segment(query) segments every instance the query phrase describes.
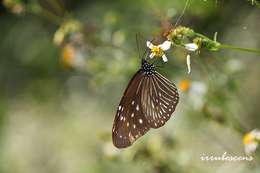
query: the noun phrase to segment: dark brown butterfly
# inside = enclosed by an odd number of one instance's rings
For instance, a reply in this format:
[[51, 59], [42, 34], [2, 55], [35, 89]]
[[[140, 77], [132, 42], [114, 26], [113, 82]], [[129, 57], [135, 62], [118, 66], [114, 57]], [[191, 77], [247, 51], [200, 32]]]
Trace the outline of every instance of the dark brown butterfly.
[[169, 120], [177, 105], [179, 100], [179, 95], [176, 86], [170, 81], [163, 76], [155, 70], [155, 66], [149, 63], [143, 58], [141, 68], [133, 77], [129, 83], [126, 89], [118, 107], [113, 126], [112, 131], [112, 136], [113, 144], [118, 148], [124, 148], [129, 146], [140, 137], [144, 135], [150, 128], [158, 128], [162, 126]]

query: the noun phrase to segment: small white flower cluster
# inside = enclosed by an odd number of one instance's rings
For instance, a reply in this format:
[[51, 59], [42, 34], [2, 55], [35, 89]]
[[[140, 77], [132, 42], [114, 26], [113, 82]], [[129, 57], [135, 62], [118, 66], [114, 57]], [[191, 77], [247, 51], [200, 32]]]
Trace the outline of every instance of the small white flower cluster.
[[[149, 56], [151, 59], [155, 57], [162, 57], [163, 61], [166, 62], [168, 61], [168, 59], [164, 52], [170, 49], [172, 42], [168, 40], [167, 40], [162, 43], [163, 44], [155, 45], [149, 41], [146, 42], [147, 47], [150, 49], [150, 54]], [[198, 50], [198, 45], [194, 43], [187, 43], [189, 44], [185, 44], [184, 47], [187, 50], [193, 52]], [[192, 72], [191, 71], [191, 64], [190, 59], [190, 55], [189, 53], [186, 57], [187, 66], [188, 70], [188, 73]]]

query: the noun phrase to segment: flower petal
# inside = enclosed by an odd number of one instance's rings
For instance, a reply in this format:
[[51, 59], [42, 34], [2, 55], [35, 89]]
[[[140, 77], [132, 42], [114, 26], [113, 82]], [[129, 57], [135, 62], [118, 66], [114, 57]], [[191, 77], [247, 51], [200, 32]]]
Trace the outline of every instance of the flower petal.
[[152, 59], [155, 55], [155, 53], [152, 53], [148, 56]]
[[169, 49], [170, 49], [172, 43], [171, 42], [167, 40], [168, 41], [164, 41], [161, 45], [158, 46], [164, 51], [165, 51]]
[[185, 49], [186, 49], [190, 51], [196, 51], [198, 49], [198, 45], [194, 43], [187, 43], [189, 44], [185, 44]]
[[260, 140], [260, 130], [256, 129], [254, 129], [254, 130], [250, 132], [254, 137], [255, 139]]
[[164, 53], [162, 56], [163, 61], [166, 62], [168, 61], [168, 59]]
[[252, 142], [252, 143], [245, 145], [245, 150], [246, 154], [250, 154], [249, 155], [255, 152], [258, 146], [258, 143], [256, 142]]
[[150, 41], [147, 41], [146, 44], [148, 48], [152, 49], [154, 46]]
[[191, 71], [191, 68], [190, 55], [188, 54], [186, 58], [186, 60], [188, 71], [188, 75]]

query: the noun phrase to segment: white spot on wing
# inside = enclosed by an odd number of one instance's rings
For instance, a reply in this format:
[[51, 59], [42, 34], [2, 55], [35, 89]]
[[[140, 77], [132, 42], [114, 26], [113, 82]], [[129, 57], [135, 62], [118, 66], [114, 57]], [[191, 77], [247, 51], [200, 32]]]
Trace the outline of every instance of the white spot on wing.
[[139, 105], [137, 103], [136, 110], [139, 111]]
[[139, 123], [142, 124], [143, 122], [143, 120], [141, 119], [139, 119]]

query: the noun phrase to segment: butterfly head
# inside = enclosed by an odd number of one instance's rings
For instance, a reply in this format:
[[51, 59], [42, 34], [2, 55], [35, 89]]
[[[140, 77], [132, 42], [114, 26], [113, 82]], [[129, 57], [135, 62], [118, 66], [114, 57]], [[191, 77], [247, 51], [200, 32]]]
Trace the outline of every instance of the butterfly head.
[[147, 60], [143, 59], [142, 61], [142, 65], [141, 68], [144, 72], [146, 75], [151, 75], [155, 73], [155, 66], [153, 64], [149, 64]]

